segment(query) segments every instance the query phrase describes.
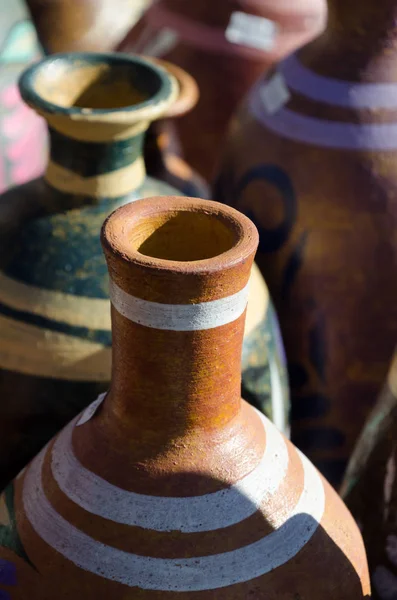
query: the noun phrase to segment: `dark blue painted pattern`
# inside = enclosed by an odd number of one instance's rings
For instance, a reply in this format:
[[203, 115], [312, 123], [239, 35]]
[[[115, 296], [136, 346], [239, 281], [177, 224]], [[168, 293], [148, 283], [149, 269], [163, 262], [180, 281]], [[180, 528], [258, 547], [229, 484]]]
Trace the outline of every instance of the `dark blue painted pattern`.
[[67, 334], [76, 337], [89, 341], [99, 343], [111, 347], [111, 332], [104, 330], [94, 330], [84, 327], [76, 326], [72, 326], [65, 323], [52, 320], [30, 313], [15, 310], [0, 303], [0, 314], [15, 320], [36, 326], [49, 331]]
[[84, 177], [92, 177], [112, 172], [132, 164], [136, 159], [142, 155], [143, 147], [144, 133], [128, 139], [106, 143], [88, 142], [83, 142], [72, 139], [50, 128], [49, 130], [50, 138], [50, 146], [51, 160], [57, 164]]
[[[258, 229], [260, 235], [259, 250], [265, 253], [274, 252], [280, 249], [287, 240], [295, 223], [297, 216], [297, 202], [296, 195], [291, 180], [286, 172], [281, 168], [276, 165], [270, 164], [262, 164], [252, 167], [241, 179], [236, 188], [236, 197], [241, 198], [249, 186], [256, 181], [264, 180], [274, 186], [280, 193], [284, 211], [284, 219], [278, 226], [272, 229], [265, 228], [261, 224], [249, 210], [245, 212], [255, 223]], [[266, 198], [263, 198], [263, 202], [266, 203]]]
[[5, 273], [16, 280], [48, 290], [55, 290], [70, 294], [92, 298], [108, 298], [108, 274], [105, 260], [100, 242], [100, 233], [103, 222], [110, 213], [121, 205], [148, 195], [174, 195], [179, 193], [167, 185], [147, 178], [146, 183], [130, 195], [115, 199], [103, 199], [96, 204], [89, 204], [91, 199], [87, 198], [87, 204], [73, 210], [62, 210], [63, 206], [71, 203], [70, 195], [56, 192], [55, 200], [56, 214], [43, 215], [28, 222], [17, 236], [11, 259], [4, 268]]

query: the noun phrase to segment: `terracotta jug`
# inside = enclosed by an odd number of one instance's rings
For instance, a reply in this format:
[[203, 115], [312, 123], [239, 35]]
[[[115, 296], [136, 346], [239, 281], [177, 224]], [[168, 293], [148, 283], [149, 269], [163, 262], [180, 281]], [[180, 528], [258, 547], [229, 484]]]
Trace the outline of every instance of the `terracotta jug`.
[[[117, 206], [145, 196], [178, 194], [177, 190], [146, 175], [142, 151], [144, 133], [151, 121], [165, 115], [177, 98], [176, 80], [165, 70], [143, 59], [107, 54], [61, 54], [46, 59], [26, 72], [21, 79], [21, 92], [26, 102], [45, 118], [49, 126], [51, 142], [51, 155], [45, 176], [7, 193], [0, 198], [0, 398], [0, 488], [13, 477], [42, 447], [56, 433], [83, 408], [92, 396], [106, 389], [110, 380], [111, 356], [111, 337], [107, 271], [99, 240], [99, 231], [104, 218]], [[252, 291], [244, 352], [244, 385], [253, 401], [273, 418], [280, 428], [288, 430], [288, 390], [282, 345], [265, 284], [256, 270], [253, 274]]]
[[46, 132], [44, 123], [33, 111], [24, 104], [20, 96], [17, 85], [18, 78], [27, 65], [41, 56], [41, 52], [36, 34], [23, 0], [0, 0], [0, 155], [0, 193], [13, 185], [18, 185], [40, 175], [44, 170], [46, 159]]
[[342, 493], [361, 529], [367, 550], [373, 590], [372, 598], [376, 600], [391, 600], [397, 594], [397, 560], [396, 556], [397, 540], [396, 514], [397, 504], [397, 485], [395, 473], [397, 443], [397, 353], [396, 351], [388, 376], [377, 403], [369, 417], [350, 461], [342, 487]]
[[257, 229], [247, 218], [229, 207], [197, 199], [154, 197], [121, 207], [107, 219], [101, 234], [109, 270], [112, 307], [113, 354], [112, 384], [108, 393], [102, 395], [56, 437], [6, 491], [1, 500], [3, 526], [0, 532], [1, 585], [17, 600], [28, 597], [68, 599], [72, 597], [152, 600], [205, 598], [221, 600], [248, 598], [319, 600], [358, 600], [369, 596], [369, 581], [363, 543], [358, 528], [338, 496], [303, 455], [262, 415], [240, 399], [240, 364], [250, 271], [258, 241]]
[[71, 51], [113, 51], [149, 4], [151, 0], [26, 0], [41, 43], [47, 53], [53, 53]]
[[396, 78], [397, 55], [393, 45], [393, 15], [397, 17], [397, 0], [342, 0], [329, 0], [329, 28], [324, 35], [282, 63], [277, 71], [261, 80], [253, 89], [241, 111], [232, 123], [216, 185], [215, 197], [235, 206], [253, 218], [260, 231], [258, 262], [273, 295], [285, 338], [293, 396], [292, 439], [334, 484], [339, 484], [348, 459], [385, 375], [397, 334], [397, 284], [394, 276], [397, 268], [396, 211], [397, 140], [395, 136]]
[[265, 69], [320, 33], [325, 26], [326, 6], [325, 0], [240, 0], [159, 0], [151, 6], [142, 19], [122, 43], [120, 48], [163, 57], [187, 70], [197, 80], [201, 95], [196, 109], [175, 123], [181, 141], [183, 152], [189, 164], [208, 180], [212, 178], [218, 152], [230, 118], [237, 105], [253, 83]]

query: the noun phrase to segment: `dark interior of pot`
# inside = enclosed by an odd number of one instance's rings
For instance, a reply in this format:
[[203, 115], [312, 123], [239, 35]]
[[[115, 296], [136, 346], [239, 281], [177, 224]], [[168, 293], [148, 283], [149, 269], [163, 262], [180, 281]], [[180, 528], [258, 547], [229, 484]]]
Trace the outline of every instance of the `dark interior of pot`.
[[164, 214], [142, 220], [134, 228], [131, 241], [135, 250], [146, 256], [161, 259], [185, 262], [202, 260], [215, 257], [233, 248], [237, 240], [237, 234], [231, 225], [221, 219], [218, 215], [197, 212], [182, 211]]
[[34, 81], [35, 91], [43, 100], [64, 108], [79, 108], [88, 110], [106, 109], [111, 110], [137, 106], [155, 96], [160, 92], [163, 82], [158, 72], [149, 65], [137, 61], [126, 59], [124, 63], [97, 61], [74, 60], [65, 58], [55, 58], [50, 62], [38, 67]]

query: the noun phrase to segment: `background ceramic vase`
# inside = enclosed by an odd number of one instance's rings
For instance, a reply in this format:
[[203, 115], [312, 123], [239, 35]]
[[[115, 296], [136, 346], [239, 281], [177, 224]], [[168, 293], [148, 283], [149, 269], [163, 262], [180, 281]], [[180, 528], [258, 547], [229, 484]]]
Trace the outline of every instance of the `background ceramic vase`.
[[391, 0], [371, 1], [329, 0], [329, 28], [324, 35], [282, 63], [277, 72], [259, 82], [232, 124], [216, 186], [215, 197], [237, 207], [253, 219], [260, 231], [258, 261], [276, 305], [286, 345], [292, 390], [292, 439], [336, 486], [340, 482], [346, 463], [384, 377], [397, 335], [397, 282], [396, 197], [397, 142], [396, 131], [397, 87], [393, 16], [397, 16], [397, 1]]
[[71, 422], [2, 496], [2, 518], [9, 523], [0, 530], [2, 582], [16, 600], [57, 597], [61, 600], [78, 596], [82, 589], [86, 598], [211, 599], [258, 598], [316, 600], [359, 600], [370, 595], [365, 553], [359, 530], [338, 496], [303, 455], [299, 453], [266, 418], [240, 399], [240, 364], [250, 271], [259, 237], [253, 224], [235, 210], [211, 202], [176, 198], [150, 198], [120, 208], [105, 222], [102, 237], [111, 279], [113, 362], [111, 389]]
[[194, 171], [190, 167], [180, 156], [181, 152], [175, 133], [174, 119], [179, 118], [194, 109], [199, 98], [199, 90], [196, 82], [192, 76], [176, 65], [160, 59], [145, 57], [149, 60], [154, 60], [156, 64], [164, 67], [177, 79], [180, 89], [179, 98], [168, 111], [166, 119], [162, 119], [150, 125], [145, 140], [144, 153], [148, 174], [168, 183], [179, 190], [185, 195], [209, 199], [211, 194], [208, 184]]
[[366, 545], [372, 583], [372, 599], [377, 600], [389, 600], [395, 596], [397, 588], [397, 560], [396, 556], [397, 538], [397, 485], [395, 474], [397, 443], [397, 353], [396, 351], [385, 385], [360, 437], [348, 467], [341, 491], [348, 505], [359, 524]]
[[[200, 91], [200, 100], [195, 110], [178, 120], [175, 124], [187, 162], [208, 180], [212, 178], [218, 152], [230, 118], [237, 105], [253, 83], [266, 68], [320, 33], [325, 26], [326, 0], [302, 0], [295, 2], [288, 0], [213, 0], [158, 0], [145, 14], [142, 20], [121, 45], [121, 49], [163, 57], [191, 73], [198, 83]], [[233, 27], [228, 27], [233, 15]]]
[[35, 31], [30, 19], [23, 0], [0, 0], [0, 193], [13, 185], [18, 185], [42, 174], [46, 160], [46, 132], [44, 123], [34, 112], [23, 103], [18, 91], [17, 82], [20, 75], [29, 63], [41, 56], [41, 52]]
[[112, 51], [124, 37], [139, 18], [144, 10], [149, 4], [151, 0], [26, 0], [42, 46], [48, 54], [71, 51], [94, 51], [101, 52]]
[[23, 75], [20, 87], [23, 98], [48, 122], [51, 142], [51, 157], [44, 177], [10, 191], [0, 198], [1, 248], [0, 297], [0, 386], [2, 401], [0, 408], [0, 486], [10, 479], [68, 420], [85, 406], [87, 397], [105, 390], [110, 378], [110, 353], [111, 337], [106, 268], [99, 241], [99, 230], [104, 219], [115, 207], [146, 195], [178, 193], [171, 188], [146, 176], [142, 152], [143, 137], [150, 121], [164, 114], [177, 97], [177, 83], [162, 69], [144, 61], [115, 55], [86, 54], [66, 54], [49, 58], [34, 66]]
[[[47, 53], [79, 51], [114, 51], [151, 2], [151, 0], [58, 0], [27, 0], [41, 42]], [[181, 190], [183, 194], [210, 198], [209, 186], [173, 151], [172, 144], [168, 143], [170, 137], [167, 131], [171, 131], [172, 125], [168, 120], [164, 123], [150, 126], [145, 141], [144, 153], [148, 174], [168, 183]], [[167, 67], [177, 78], [182, 87], [180, 97], [170, 110], [169, 118], [185, 114], [193, 108], [197, 102], [198, 96], [197, 84], [191, 76], [171, 63], [167, 63]]]
[[[116, 54], [61, 54], [43, 61], [26, 72], [21, 79], [21, 91], [26, 102], [45, 118], [49, 126], [51, 142], [51, 157], [44, 177], [4, 194], [0, 199], [0, 398], [0, 487], [9, 481], [61, 427], [80, 411], [89, 399], [107, 387], [110, 379], [111, 339], [107, 272], [99, 241], [100, 225], [112, 209], [126, 202], [146, 196], [178, 194], [177, 190], [146, 175], [142, 151], [145, 131], [152, 120], [164, 116], [178, 96], [176, 81], [167, 71], [145, 60]], [[288, 431], [288, 391], [284, 358], [277, 324], [273, 320], [266, 287], [259, 273], [254, 270], [244, 358], [244, 383], [253, 400], [274, 419], [280, 428]]]

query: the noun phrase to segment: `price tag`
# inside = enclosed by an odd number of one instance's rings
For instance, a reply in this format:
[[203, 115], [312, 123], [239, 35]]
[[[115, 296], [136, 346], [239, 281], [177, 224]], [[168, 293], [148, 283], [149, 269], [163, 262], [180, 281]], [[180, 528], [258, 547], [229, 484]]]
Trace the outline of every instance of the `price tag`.
[[273, 48], [278, 31], [277, 24], [266, 18], [242, 12], [234, 12], [231, 16], [230, 21], [225, 33], [226, 38], [229, 42], [243, 45], [261, 50], [268, 51]]
[[281, 73], [276, 72], [260, 89], [260, 96], [263, 104], [268, 114], [274, 114], [287, 103], [290, 97], [290, 93], [283, 76]]

